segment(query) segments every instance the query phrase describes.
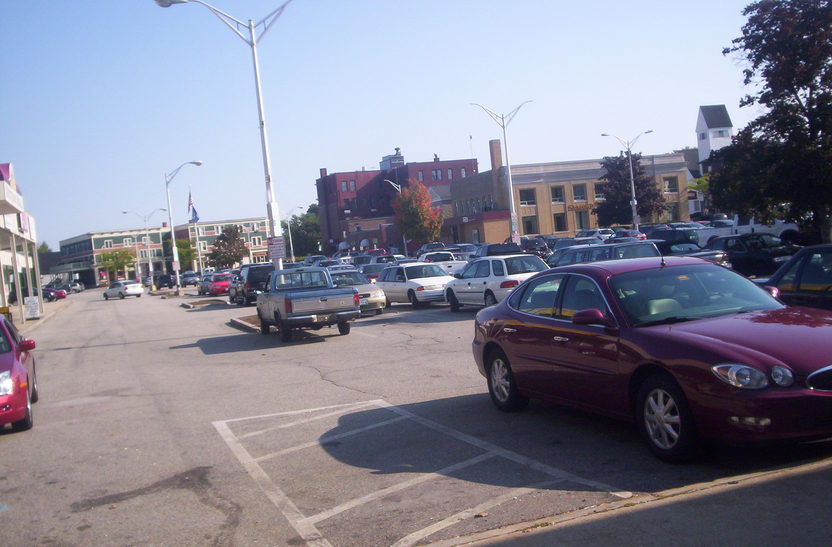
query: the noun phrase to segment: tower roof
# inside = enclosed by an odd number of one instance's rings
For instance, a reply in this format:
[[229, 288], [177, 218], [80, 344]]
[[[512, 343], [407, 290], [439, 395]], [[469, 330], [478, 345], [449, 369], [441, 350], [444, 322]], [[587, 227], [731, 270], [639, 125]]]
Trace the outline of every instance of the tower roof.
[[731, 120], [725, 105], [707, 105], [705, 106], [700, 106], [700, 111], [707, 127], [710, 128], [718, 128], [733, 127]]

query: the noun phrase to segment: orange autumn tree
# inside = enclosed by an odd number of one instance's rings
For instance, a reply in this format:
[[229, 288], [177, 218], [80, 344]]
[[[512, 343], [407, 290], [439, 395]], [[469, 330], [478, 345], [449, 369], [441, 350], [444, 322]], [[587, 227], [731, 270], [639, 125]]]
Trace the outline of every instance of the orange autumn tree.
[[432, 207], [431, 195], [426, 187], [417, 181], [410, 180], [407, 187], [403, 188], [396, 200], [392, 203], [395, 225], [407, 239], [422, 242], [428, 242], [436, 240], [439, 236], [444, 219], [440, 209]]

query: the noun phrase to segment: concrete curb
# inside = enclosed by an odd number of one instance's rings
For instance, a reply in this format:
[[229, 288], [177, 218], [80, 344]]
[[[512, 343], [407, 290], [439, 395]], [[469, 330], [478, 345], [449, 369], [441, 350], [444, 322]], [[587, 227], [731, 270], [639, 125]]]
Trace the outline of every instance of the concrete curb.
[[259, 332], [259, 325], [256, 325], [238, 318], [231, 318], [228, 322], [233, 326], [247, 331], [254, 332]]

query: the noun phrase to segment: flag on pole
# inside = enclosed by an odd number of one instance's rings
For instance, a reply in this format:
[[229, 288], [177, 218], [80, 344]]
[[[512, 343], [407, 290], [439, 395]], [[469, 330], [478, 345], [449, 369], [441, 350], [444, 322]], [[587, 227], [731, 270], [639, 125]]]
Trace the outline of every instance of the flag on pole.
[[199, 218], [196, 210], [193, 204], [192, 195], [189, 188], [188, 211], [190, 215], [190, 222], [195, 223], [199, 222]]

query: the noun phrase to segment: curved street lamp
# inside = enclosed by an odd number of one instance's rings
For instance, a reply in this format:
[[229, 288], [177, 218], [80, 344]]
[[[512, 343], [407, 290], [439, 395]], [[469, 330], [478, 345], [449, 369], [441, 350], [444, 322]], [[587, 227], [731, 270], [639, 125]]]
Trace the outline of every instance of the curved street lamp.
[[148, 221], [156, 211], [168, 211], [164, 208], [158, 208], [145, 215], [141, 215], [135, 211], [127, 210], [121, 212], [124, 214], [133, 214], [142, 219], [144, 224], [145, 236], [146, 240], [145, 249], [148, 256], [148, 274], [151, 279], [151, 285], [153, 282], [153, 274], [154, 270], [151, 246], [151, 241], [149, 237]]
[[620, 144], [626, 148], [629, 162], [629, 169], [631, 192], [631, 197], [632, 219], [633, 229], [637, 231], [639, 230], [639, 220], [637, 210], [637, 202], [634, 184], [634, 178], [631, 151], [632, 147], [641, 136], [646, 134], [653, 133], [652, 129], [640, 133], [634, 138], [628, 141], [621, 138], [615, 135], [606, 133], [602, 133], [601, 136], [610, 136], [618, 140]]
[[[388, 183], [401, 195], [403, 190], [402, 185], [394, 182], [388, 179], [382, 179]], [[402, 253], [406, 256], [408, 256], [407, 243], [406, 237], [403, 230], [402, 232], [403, 242], [403, 248]]]
[[533, 101], [527, 99], [508, 114], [498, 114], [478, 103], [469, 103], [473, 106], [477, 106], [484, 110], [502, 129], [506, 168], [509, 193], [510, 221], [510, 229], [512, 241], [518, 244], [520, 243], [520, 237], [518, 229], [518, 216], [515, 207], [515, 203], [513, 191], [513, 187], [509, 157], [506, 128], [523, 105]]
[[[262, 94], [260, 80], [259, 62], [257, 52], [257, 42], [262, 39], [292, 0], [288, 0], [255, 24], [251, 19], [246, 23], [237, 19], [201, 0], [154, 0], [161, 7], [166, 8], [176, 4], [196, 3], [202, 5], [208, 9], [251, 48], [252, 54], [261, 140], [261, 145], [265, 178], [267, 198], [267, 210], [270, 239], [278, 237], [281, 231], [280, 225], [278, 221], [280, 217], [278, 203], [275, 196], [272, 178]], [[283, 258], [278, 258], [275, 267], [282, 270]], [[262, 26], [262, 29], [258, 37], [255, 29]], [[243, 33], [241, 29], [246, 29], [247, 35]]]
[[204, 162], [200, 161], [190, 161], [182, 164], [172, 171], [164, 175], [166, 188], [167, 209], [169, 218], [169, 225], [171, 240], [173, 264], [173, 268], [175, 272], [176, 295], [179, 295], [180, 287], [180, 270], [178, 249], [176, 243], [172, 214], [169, 186], [172, 181], [184, 166], [189, 165], [201, 166]]

